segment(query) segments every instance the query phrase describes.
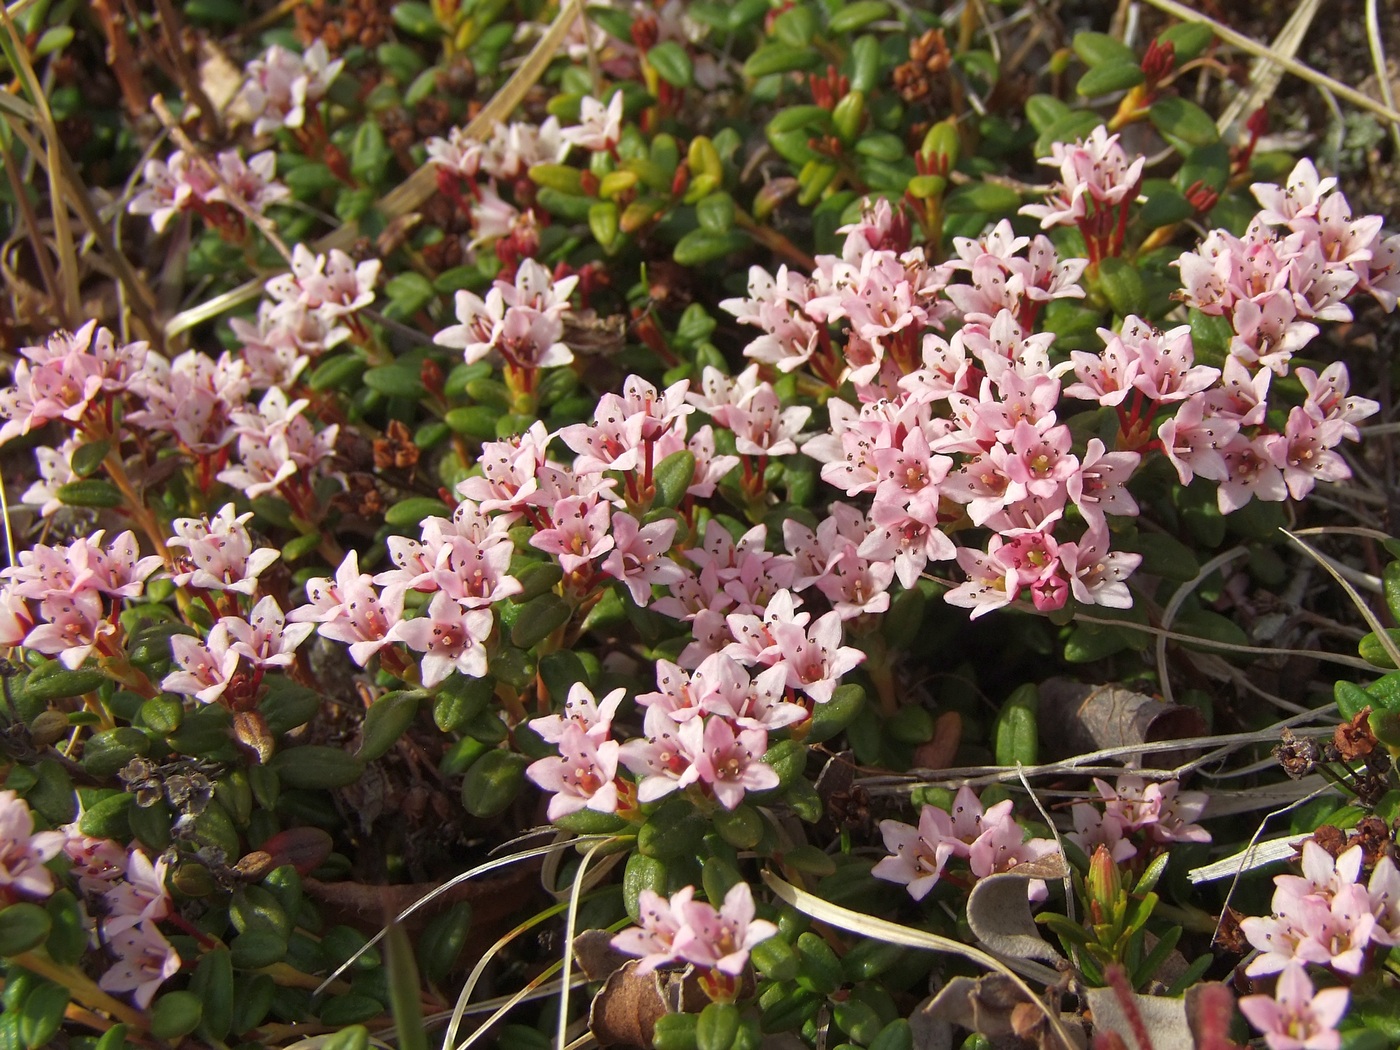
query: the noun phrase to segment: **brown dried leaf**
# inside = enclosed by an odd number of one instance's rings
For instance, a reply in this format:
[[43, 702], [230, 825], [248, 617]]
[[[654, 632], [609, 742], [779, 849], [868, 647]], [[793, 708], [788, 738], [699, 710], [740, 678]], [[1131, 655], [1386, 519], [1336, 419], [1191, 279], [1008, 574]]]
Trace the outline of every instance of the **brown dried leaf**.
[[[589, 1025], [591, 1034], [603, 1047], [633, 1047], [644, 1050], [652, 1046], [656, 1021], [670, 1011], [698, 1013], [708, 1001], [695, 976], [684, 977], [678, 972], [655, 971], [645, 975], [636, 973], [640, 960], [630, 959], [611, 973], [590, 1006]], [[578, 956], [578, 938], [574, 949]]]
[[[910, 1019], [916, 1050], [943, 1050], [953, 1045], [951, 1027], [956, 1026], [985, 1037], [996, 1043], [1015, 1038], [1029, 1038], [1042, 1047], [1062, 1050], [1061, 1040], [1048, 1027], [1042, 1006], [1036, 1005], [1008, 976], [992, 973], [976, 979], [964, 976], [954, 977], [931, 999], [920, 1005]], [[1063, 1015], [1064, 1027], [1080, 1049], [1085, 1045], [1082, 1027], [1075, 1016]]]
[[[1061, 758], [1109, 748], [1131, 747], [1151, 742], [1196, 737], [1205, 735], [1206, 727], [1200, 712], [1193, 707], [1165, 703], [1159, 699], [1113, 684], [1090, 686], [1063, 678], [1052, 678], [1041, 687], [1038, 723], [1042, 741], [1050, 757]], [[1172, 768], [1183, 759], [1176, 753], [1157, 753], [1142, 758], [1160, 768]]]

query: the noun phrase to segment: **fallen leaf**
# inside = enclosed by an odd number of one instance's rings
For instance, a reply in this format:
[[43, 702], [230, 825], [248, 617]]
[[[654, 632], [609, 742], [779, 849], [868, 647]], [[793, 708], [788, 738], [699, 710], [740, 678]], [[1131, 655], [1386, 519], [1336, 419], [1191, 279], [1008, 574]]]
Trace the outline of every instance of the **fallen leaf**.
[[[1037, 722], [1047, 756], [1053, 759], [1079, 755], [1102, 749], [1132, 747], [1151, 742], [1199, 737], [1207, 733], [1204, 718], [1194, 707], [1166, 703], [1159, 699], [1113, 684], [1092, 686], [1062, 678], [1052, 678], [1041, 686]], [[1160, 752], [1142, 756], [1141, 761], [1156, 768], [1173, 768], [1183, 760], [1180, 753]]]
[[1042, 938], [1030, 910], [1027, 883], [1034, 879], [1053, 881], [1062, 880], [1069, 872], [1063, 855], [1056, 853], [1020, 864], [1008, 871], [988, 876], [977, 881], [970, 893], [966, 911], [969, 926], [981, 945], [1014, 967], [1013, 960], [1034, 959], [1057, 966], [1066, 961], [1055, 947]]

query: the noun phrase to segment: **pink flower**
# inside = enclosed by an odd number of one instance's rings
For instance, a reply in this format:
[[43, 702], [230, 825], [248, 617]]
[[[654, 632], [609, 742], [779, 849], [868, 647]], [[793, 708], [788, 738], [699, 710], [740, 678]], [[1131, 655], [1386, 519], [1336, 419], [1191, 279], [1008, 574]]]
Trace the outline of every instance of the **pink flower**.
[[324, 637], [349, 644], [350, 656], [363, 667], [371, 656], [393, 640], [388, 637], [391, 628], [401, 618], [404, 594], [386, 591], [382, 599], [375, 590], [371, 575], [359, 573], [357, 552], [351, 550], [338, 569], [334, 582], [324, 578], [315, 578], [305, 583], [309, 604], [293, 609], [286, 618], [293, 623], [308, 622], [318, 624], [318, 633]]
[[421, 664], [423, 686], [428, 689], [441, 682], [455, 671], [478, 679], [487, 673], [487, 655], [485, 645], [494, 625], [494, 618], [490, 608], [467, 608], [444, 590], [435, 594], [424, 615], [413, 619], [399, 621], [388, 631], [388, 639], [405, 642], [411, 649], [424, 654]]
[[953, 829], [948, 813], [934, 806], [923, 806], [918, 828], [893, 820], [881, 820], [880, 827], [885, 847], [890, 854], [875, 865], [871, 872], [874, 877], [904, 885], [914, 900], [922, 900], [932, 889], [941, 875], [948, 859], [955, 854]]
[[32, 813], [26, 801], [13, 790], [0, 791], [0, 895], [12, 899], [16, 895], [45, 898], [54, 890], [53, 876], [44, 864], [65, 849], [66, 837], [62, 831], [35, 832]]
[[570, 497], [554, 505], [549, 511], [554, 527], [537, 531], [529, 540], [531, 546], [556, 556], [562, 569], [568, 574], [588, 568], [593, 560], [614, 549], [616, 541], [609, 531], [611, 509], [608, 503], [591, 498]]
[[533, 259], [524, 259], [517, 271], [514, 284], [497, 279], [484, 300], [469, 291], [457, 291], [456, 314], [460, 324], [446, 328], [433, 338], [438, 345], [462, 349], [468, 365], [484, 358], [494, 351], [500, 353], [510, 364], [523, 368], [544, 368], [566, 364], [573, 360], [572, 353], [563, 341], [563, 314], [569, 311], [569, 297], [578, 280], [577, 276], [565, 277], [556, 282], [547, 269]]
[[560, 757], [546, 757], [531, 764], [525, 771], [531, 780], [546, 791], [554, 792], [546, 814], [551, 821], [584, 808], [605, 813], [615, 812], [619, 803], [616, 780], [620, 746], [617, 741], [594, 742], [578, 724], [569, 724], [558, 742]]
[[1118, 134], [1109, 135], [1105, 126], [1094, 128], [1089, 138], [1070, 145], [1059, 143], [1052, 144], [1052, 154], [1040, 162], [1060, 169], [1060, 179], [1043, 205], [1025, 205], [1019, 213], [1039, 218], [1043, 229], [1061, 225], [1076, 225], [1107, 207], [1116, 207], [1130, 202], [1137, 194], [1145, 161], [1141, 156], [1130, 162], [1118, 142]]
[[154, 863], [138, 848], [133, 848], [128, 855], [124, 880], [116, 883], [103, 895], [109, 911], [103, 922], [103, 932], [109, 938], [140, 923], [154, 923], [169, 916], [171, 912], [171, 897], [165, 885], [168, 862], [162, 857]]
[[644, 738], [635, 737], [622, 744], [619, 750], [619, 760], [629, 771], [642, 778], [638, 783], [637, 795], [639, 802], [649, 803], [696, 782], [701, 777], [697, 761], [704, 749], [703, 719], [695, 716], [678, 723], [662, 706], [650, 706], [644, 718]]
[[701, 752], [694, 758], [700, 780], [710, 787], [716, 799], [727, 809], [735, 809], [742, 801], [746, 791], [762, 791], [777, 787], [779, 783], [777, 772], [761, 760], [767, 749], [767, 732], [759, 729], [742, 729], [736, 734], [723, 717], [711, 716], [705, 720]]
[[117, 959], [100, 978], [98, 983], [103, 990], [114, 993], [134, 992], [134, 1000], [141, 1009], [148, 1007], [162, 983], [177, 973], [181, 967], [180, 956], [152, 923], [144, 922], [120, 932], [109, 940], [108, 947], [117, 955]]
[[548, 743], [559, 743], [568, 727], [573, 724], [581, 727], [589, 738], [599, 742], [609, 739], [612, 722], [618, 708], [625, 695], [625, 690], [620, 688], [611, 691], [600, 702], [596, 701], [590, 689], [579, 681], [570, 687], [562, 714], [555, 714], [530, 720], [530, 728]]
[[288, 667], [294, 663], [296, 650], [315, 629], [313, 623], [300, 623], [287, 627], [284, 615], [275, 598], [269, 595], [257, 602], [246, 618], [238, 617], [224, 617], [219, 621], [232, 639], [230, 650], [248, 659], [255, 668]]
[[602, 571], [625, 584], [634, 602], [641, 607], [648, 606], [652, 597], [651, 587], [655, 585], [666, 586], [684, 579], [685, 570], [665, 554], [671, 546], [679, 522], [673, 519], [665, 519], [640, 527], [635, 517], [622, 512], [614, 512], [611, 519], [614, 547], [601, 564]]
[[832, 611], [819, 618], [806, 629], [793, 622], [774, 623], [770, 629], [779, 656], [786, 669], [788, 686], [805, 693], [816, 703], [824, 703], [830, 700], [840, 678], [864, 661], [866, 654], [855, 648], [842, 646], [842, 627], [839, 613]]
[[720, 909], [716, 911], [710, 904], [692, 900], [679, 905], [684, 925], [676, 935], [673, 946], [676, 955], [682, 960], [735, 976], [744, 971], [751, 948], [777, 933], [777, 927], [770, 922], [755, 919], [755, 908], [750, 888], [745, 882], [735, 884], [726, 894]]
[[683, 912], [693, 899], [694, 887], [688, 886], [681, 889], [668, 900], [649, 889], [641, 890], [638, 901], [640, 926], [626, 928], [611, 939], [611, 945], [620, 952], [642, 957], [636, 972], [643, 975], [651, 972], [657, 967], [678, 960], [674, 943], [684, 924]]
[[1279, 977], [1274, 996], [1256, 995], [1243, 997], [1238, 1004], [1240, 1011], [1263, 1036], [1270, 1050], [1338, 1050], [1342, 1039], [1336, 1028], [1349, 1005], [1349, 991], [1342, 986], [1315, 991], [1303, 965], [1290, 965]]
[[301, 56], [278, 45], [273, 45], [260, 57], [250, 62], [245, 70], [248, 78], [241, 93], [254, 117], [254, 134], [262, 134], [283, 127], [296, 129], [304, 126], [307, 109], [321, 100], [343, 66], [344, 59], [330, 60], [326, 45], [318, 38]]
[[188, 635], [173, 635], [170, 640], [173, 658], [180, 670], [174, 670], [161, 681], [161, 688], [172, 692], [193, 696], [202, 703], [213, 703], [225, 692], [239, 663], [239, 653], [228, 647], [226, 630], [217, 626], [210, 633], [208, 644]]
[[304, 309], [317, 312], [323, 319], [329, 322], [362, 309], [374, 301], [374, 289], [382, 264], [377, 258], [357, 263], [340, 249], [332, 249], [328, 255], [313, 254], [305, 245], [297, 244], [293, 250], [291, 273], [278, 276], [267, 282], [266, 291], [278, 304], [277, 311], [283, 313]]
[[580, 103], [580, 124], [561, 129], [560, 138], [567, 143], [595, 153], [610, 151], [616, 146], [621, 136], [621, 124], [623, 113], [623, 94], [619, 89], [612, 96], [606, 106], [593, 96], [584, 96]]
[[191, 586], [211, 590], [229, 590], [251, 596], [256, 590], [258, 577], [280, 557], [280, 551], [273, 548], [255, 547], [244, 526], [253, 516], [251, 512], [236, 516], [234, 504], [224, 505], [213, 518], [178, 518], [171, 524], [176, 536], [168, 540], [168, 546], [187, 550], [179, 564], [183, 571], [171, 577], [177, 586]]

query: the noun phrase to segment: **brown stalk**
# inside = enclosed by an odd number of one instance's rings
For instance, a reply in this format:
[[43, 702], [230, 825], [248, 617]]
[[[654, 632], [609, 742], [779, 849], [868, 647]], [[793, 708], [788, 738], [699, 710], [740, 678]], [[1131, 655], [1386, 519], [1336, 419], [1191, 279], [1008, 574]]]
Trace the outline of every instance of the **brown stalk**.
[[109, 0], [92, 0], [92, 5], [107, 41], [107, 61], [116, 78], [129, 113], [135, 118], [147, 113], [146, 104], [147, 94], [143, 85], [139, 65], [126, 34], [126, 23], [122, 15], [113, 9]]
[[203, 88], [196, 71], [179, 43], [183, 33], [183, 23], [171, 0], [155, 0], [176, 73], [176, 78], [185, 96], [197, 106], [204, 136], [217, 139], [223, 133], [221, 116]]

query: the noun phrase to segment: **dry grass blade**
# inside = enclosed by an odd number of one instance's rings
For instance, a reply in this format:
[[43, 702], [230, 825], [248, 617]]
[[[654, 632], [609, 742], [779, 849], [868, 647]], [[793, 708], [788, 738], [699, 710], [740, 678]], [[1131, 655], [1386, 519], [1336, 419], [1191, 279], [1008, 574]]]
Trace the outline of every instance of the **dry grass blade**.
[[[463, 1017], [473, 1009], [469, 1005], [470, 999], [481, 977], [492, 960], [505, 946], [541, 923], [565, 911], [569, 904], [561, 901], [532, 916], [505, 933], [484, 952], [469, 975], [460, 992], [449, 1020], [444, 1040], [444, 1047], [454, 1047], [457, 1032]], [[508, 997], [512, 1005], [520, 1000], [513, 997]], [[474, 1009], [481, 1010], [483, 1004], [478, 1004]]]
[[582, 858], [574, 878], [568, 906], [563, 952], [561, 980], [562, 986], [558, 1011], [558, 1025], [556, 1037], [556, 1050], [566, 1050], [568, 1041], [567, 1032], [569, 1023], [568, 1008], [573, 959], [573, 947], [576, 931], [578, 909], [587, 870], [594, 857], [611, 840], [605, 840], [594, 844]]
[[1039, 1008], [1066, 1050], [1075, 1050], [1075, 1043], [1060, 1018], [1024, 980], [1001, 960], [988, 953], [955, 940], [860, 913], [829, 902], [795, 886], [768, 870], [762, 876], [771, 890], [787, 903], [812, 918], [838, 928], [888, 943], [957, 955], [1006, 977]]
[[[463, 131], [467, 136], [480, 139], [487, 137], [498, 123], [506, 120], [542, 76], [564, 40], [580, 8], [573, 4], [564, 4], [550, 26], [515, 72]], [[269, 276], [252, 280], [214, 299], [176, 315], [165, 326], [166, 337], [172, 337], [258, 297]], [[428, 163], [375, 203], [374, 208], [389, 222], [419, 208], [436, 190], [436, 171]], [[315, 242], [314, 249], [319, 253], [351, 247], [358, 235], [358, 225], [348, 222]]]
[[1400, 112], [1371, 98], [1357, 90], [1290, 57], [1271, 51], [1269, 47], [1201, 13], [1173, 0], [1145, 0], [1152, 6], [1184, 22], [1193, 22], [1208, 25], [1221, 40], [1256, 56], [1268, 58], [1277, 63], [1285, 70], [1317, 86], [1326, 88], [1350, 103], [1394, 123], [1400, 123]]
[[[1388, 64], [1381, 35], [1377, 0], [1367, 0], [1366, 9], [1366, 26], [1368, 43], [1382, 101], [1394, 110], [1395, 102]], [[1392, 123], [1390, 129], [1392, 140], [1396, 148], [1397, 154], [1400, 154], [1400, 124]]]
[[[1400, 648], [1351, 583], [1332, 565], [1331, 561], [1310, 545], [1297, 534], [1285, 529], [1280, 529], [1291, 541], [1303, 550], [1328, 572], [1345, 591], [1379, 641], [1395, 667], [1400, 668]], [[1376, 670], [1371, 665], [1367, 664], [1367, 669]]]
[[75, 328], [81, 311], [80, 276], [71, 219], [65, 205], [57, 153], [61, 148], [57, 128], [48, 105], [46, 94], [34, 71], [24, 39], [6, 9], [2, 18], [5, 35], [3, 52], [31, 104], [35, 124], [43, 136], [54, 230], [54, 242], [59, 261], [58, 281], [61, 298], [58, 304], [66, 327]]
[[[1247, 548], [1236, 546], [1213, 558], [1200, 568], [1195, 577], [1178, 588], [1163, 610], [1160, 626], [1164, 632], [1169, 630], [1182, 604], [1211, 574], [1235, 558], [1248, 553]], [[1157, 636], [1155, 654], [1158, 671], [1158, 678], [1164, 703], [1171, 704], [1175, 702], [1167, 662], [1168, 636], [1164, 633]]]
[[[456, 886], [475, 877], [506, 867], [517, 862], [534, 858], [579, 842], [604, 842], [610, 840], [612, 836], [585, 836], [524, 851], [483, 863], [448, 880], [398, 914], [394, 921], [402, 922], [419, 909]], [[372, 937], [353, 955], [328, 976], [318, 987], [315, 994], [319, 994], [351, 966], [366, 951], [384, 937], [385, 931], [381, 930]]]
[[1217, 121], [1217, 127], [1223, 132], [1243, 116], [1253, 112], [1274, 94], [1285, 72], [1277, 57], [1294, 58], [1320, 6], [1320, 0], [1305, 0], [1299, 3], [1283, 28], [1274, 39], [1267, 54], [1256, 58], [1250, 69], [1249, 89], [1237, 95]]

